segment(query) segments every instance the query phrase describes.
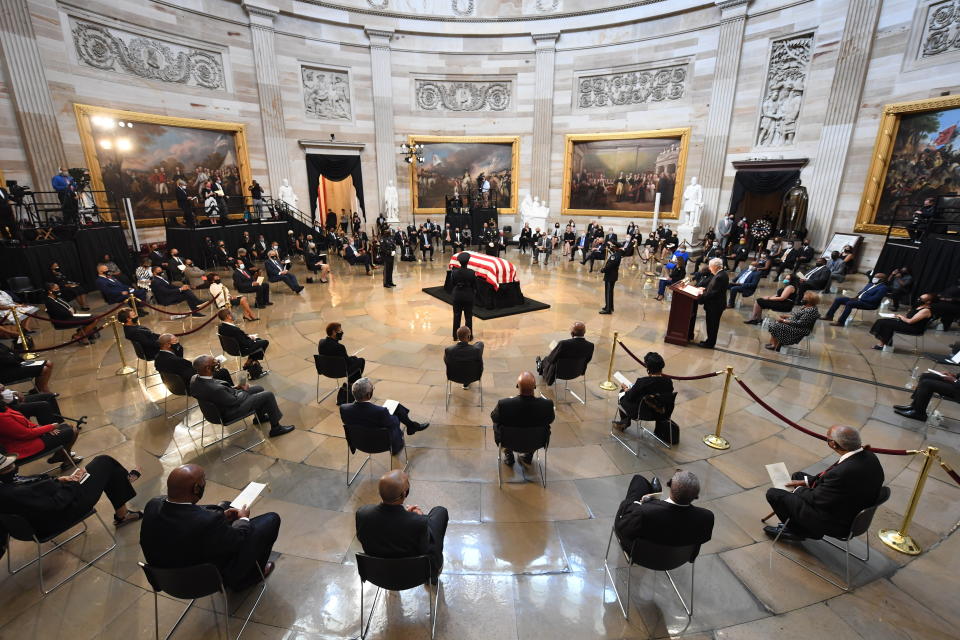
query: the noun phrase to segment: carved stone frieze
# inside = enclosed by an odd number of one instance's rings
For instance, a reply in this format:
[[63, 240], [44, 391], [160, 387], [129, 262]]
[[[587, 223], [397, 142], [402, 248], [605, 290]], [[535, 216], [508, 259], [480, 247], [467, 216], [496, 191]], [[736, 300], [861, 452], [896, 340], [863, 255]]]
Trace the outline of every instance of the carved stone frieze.
[[306, 117], [328, 120], [352, 120], [352, 111], [350, 86], [348, 73], [344, 71], [301, 66], [301, 74]]
[[803, 100], [804, 90], [813, 47], [813, 34], [810, 33], [772, 41], [765, 87], [760, 109], [760, 116], [756, 138], [756, 146], [764, 147], [793, 145], [795, 138], [798, 119]]
[[475, 10], [475, 0], [451, 0], [451, 8], [454, 14], [461, 17], [472, 16]]
[[227, 89], [222, 56], [217, 52], [198, 49], [80, 20], [73, 18], [71, 31], [79, 63], [102, 70], [128, 74], [157, 81], [216, 90]]
[[927, 58], [953, 51], [960, 51], [960, 0], [945, 0], [930, 3], [926, 9], [926, 17], [923, 28], [922, 44], [919, 54], [921, 58]]
[[577, 88], [577, 105], [579, 109], [586, 109], [677, 100], [684, 96], [687, 80], [687, 64], [678, 64], [661, 67], [578, 77]]
[[366, 0], [368, 5], [374, 9], [383, 10], [387, 8], [389, 4], [389, 0]]
[[422, 79], [416, 79], [415, 84], [415, 96], [417, 109], [425, 111], [451, 111], [462, 112], [505, 111], [511, 107], [512, 81], [507, 80], [489, 81], [465, 81]]

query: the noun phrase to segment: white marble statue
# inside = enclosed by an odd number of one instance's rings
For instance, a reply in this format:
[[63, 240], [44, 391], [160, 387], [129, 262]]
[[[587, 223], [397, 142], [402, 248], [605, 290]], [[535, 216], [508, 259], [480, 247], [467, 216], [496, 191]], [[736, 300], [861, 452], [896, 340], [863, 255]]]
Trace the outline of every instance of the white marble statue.
[[[528, 192], [524, 197], [518, 212], [521, 218], [522, 223], [529, 224], [530, 228], [534, 229], [538, 227], [542, 229], [546, 228], [546, 221], [547, 213], [539, 202], [539, 198], [532, 198]], [[519, 239], [519, 228], [518, 230], [515, 239]]]
[[388, 222], [399, 222], [398, 212], [399, 196], [398, 191], [392, 179], [390, 180], [384, 192], [384, 198], [386, 214], [386, 218]]
[[533, 217], [533, 200], [528, 192], [524, 197], [519, 207], [519, 211], [518, 212], [521, 217], [521, 219], [525, 220], [529, 217]]
[[278, 192], [278, 199], [287, 206], [291, 208], [297, 208], [298, 198], [294, 192], [292, 187], [290, 184], [288, 179], [282, 179], [282, 185]]
[[698, 184], [698, 180], [695, 176], [691, 178], [690, 183], [685, 189], [683, 193], [683, 202], [684, 224], [694, 227], [699, 226], [700, 217], [704, 203], [702, 186]]
[[537, 217], [546, 218], [549, 216], [549, 212], [550, 210], [545, 201], [541, 202], [538, 197], [534, 197], [534, 205]]

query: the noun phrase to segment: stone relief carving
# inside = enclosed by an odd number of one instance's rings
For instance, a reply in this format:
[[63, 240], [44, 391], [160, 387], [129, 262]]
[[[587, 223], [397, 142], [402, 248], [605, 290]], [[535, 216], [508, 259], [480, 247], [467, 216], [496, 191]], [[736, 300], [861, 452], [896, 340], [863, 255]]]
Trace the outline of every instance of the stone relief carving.
[[475, 8], [475, 0], [451, 0], [451, 7], [453, 12], [458, 16], [462, 16], [464, 17], [473, 15]]
[[463, 112], [506, 111], [511, 105], [512, 81], [457, 81], [416, 79], [415, 84], [415, 96], [418, 109], [426, 111], [454, 111]]
[[687, 64], [680, 64], [642, 70], [579, 77], [577, 104], [580, 109], [585, 109], [619, 105], [640, 104], [680, 99], [684, 95], [687, 77]]
[[349, 77], [347, 71], [342, 71], [302, 66], [301, 72], [305, 111], [306, 115], [311, 118], [331, 120], [352, 120], [352, 109], [350, 95]]
[[367, 0], [367, 4], [371, 7], [375, 9], [382, 10], [387, 8], [389, 4], [389, 0]]
[[222, 58], [219, 53], [196, 49], [74, 19], [72, 35], [80, 64], [102, 70], [135, 75], [147, 79], [217, 90], [226, 90], [226, 85]]
[[546, 13], [553, 12], [558, 10], [560, 6], [561, 0], [536, 0], [536, 7], [539, 12]]
[[940, 2], [933, 2], [927, 8], [926, 18], [923, 33], [922, 47], [920, 53], [920, 58], [927, 58], [948, 52], [960, 50], [960, 0], [944, 0]]
[[764, 147], [790, 145], [794, 143], [807, 75], [812, 52], [813, 33], [772, 41], [764, 95], [761, 102], [760, 117], [756, 139], [756, 146]]

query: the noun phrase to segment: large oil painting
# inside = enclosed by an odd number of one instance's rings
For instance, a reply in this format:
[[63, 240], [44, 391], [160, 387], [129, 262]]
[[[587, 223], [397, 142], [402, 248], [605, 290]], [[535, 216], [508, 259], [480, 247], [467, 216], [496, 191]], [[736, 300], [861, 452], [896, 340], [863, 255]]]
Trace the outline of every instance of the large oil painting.
[[485, 202], [488, 206], [497, 207], [504, 213], [515, 213], [517, 204], [516, 186], [519, 151], [519, 137], [464, 137], [410, 136], [408, 144], [423, 144], [421, 155], [425, 161], [413, 167], [413, 187], [412, 191], [414, 214], [441, 213], [445, 211], [446, 198], [458, 195], [468, 199], [481, 190], [484, 181], [489, 182], [490, 188]]
[[205, 182], [219, 178], [232, 213], [242, 212], [242, 200], [233, 197], [247, 195], [246, 188], [250, 182], [243, 125], [129, 112], [77, 104], [75, 109], [86, 159], [94, 190], [104, 190], [113, 198], [130, 197], [136, 220], [147, 225], [162, 223], [164, 210], [168, 216], [179, 213], [175, 193], [178, 180], [184, 180], [189, 195], [198, 196]]
[[960, 96], [947, 96], [931, 99], [885, 105], [871, 165], [861, 202], [856, 231], [885, 234], [896, 217], [898, 226], [906, 224], [914, 209], [918, 208], [927, 197], [960, 192], [960, 173], [955, 169], [960, 163]]
[[684, 172], [690, 129], [682, 128], [624, 133], [586, 134], [571, 134], [566, 136], [562, 211], [562, 215], [578, 215], [632, 217], [652, 217], [658, 192], [660, 196], [660, 216], [666, 218], [679, 218]]

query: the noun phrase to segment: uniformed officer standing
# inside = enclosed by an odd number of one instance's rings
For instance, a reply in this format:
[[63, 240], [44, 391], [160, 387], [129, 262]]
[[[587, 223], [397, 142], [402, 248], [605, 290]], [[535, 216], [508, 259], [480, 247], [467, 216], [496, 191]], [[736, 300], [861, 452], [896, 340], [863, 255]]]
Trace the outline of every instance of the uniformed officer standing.
[[614, 310], [614, 288], [619, 276], [619, 269], [621, 262], [623, 248], [619, 244], [608, 243], [609, 253], [608, 257], [600, 272], [604, 274], [605, 306], [598, 312], [601, 314], [612, 314]]
[[392, 234], [387, 231], [381, 238], [380, 247], [382, 262], [384, 267], [383, 276], [383, 286], [386, 288], [391, 288], [396, 286], [393, 280], [393, 275], [394, 261], [396, 253], [396, 244]]

